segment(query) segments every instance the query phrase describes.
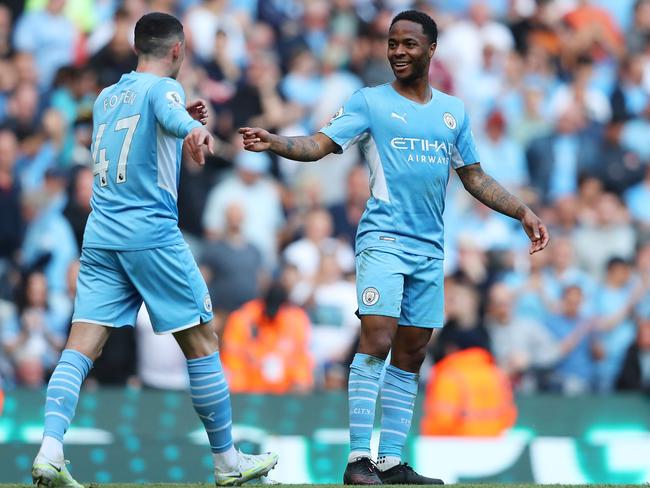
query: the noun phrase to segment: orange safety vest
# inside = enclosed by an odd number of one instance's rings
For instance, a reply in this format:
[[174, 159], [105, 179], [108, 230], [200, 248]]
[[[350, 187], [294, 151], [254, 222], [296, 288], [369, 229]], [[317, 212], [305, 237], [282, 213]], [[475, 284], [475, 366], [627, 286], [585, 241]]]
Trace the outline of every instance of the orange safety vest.
[[309, 352], [310, 321], [306, 313], [299, 307], [287, 304], [281, 306], [273, 321], [264, 316], [264, 305], [262, 300], [254, 300], [245, 304], [229, 316], [224, 328], [221, 352], [221, 358], [232, 392], [283, 394], [297, 389], [303, 391], [313, 386], [313, 362]]
[[453, 436], [497, 436], [515, 423], [517, 412], [510, 383], [506, 375], [496, 366], [490, 353], [481, 348], [470, 348], [449, 355], [433, 367], [431, 379], [427, 386], [424, 404], [424, 412], [421, 424], [421, 434], [426, 435]]

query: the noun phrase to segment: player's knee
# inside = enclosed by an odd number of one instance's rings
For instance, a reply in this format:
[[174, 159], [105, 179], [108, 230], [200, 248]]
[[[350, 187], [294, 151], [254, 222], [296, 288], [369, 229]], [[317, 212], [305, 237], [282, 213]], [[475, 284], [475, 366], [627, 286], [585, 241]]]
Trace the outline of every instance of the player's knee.
[[416, 344], [409, 347], [394, 347], [391, 353], [392, 358], [391, 360], [392, 364], [402, 370], [416, 373], [419, 372], [421, 366], [426, 356], [427, 349], [425, 344]]
[[183, 353], [187, 359], [194, 359], [211, 355], [218, 350], [218, 339], [214, 331], [211, 321], [209, 324], [202, 324], [198, 326], [175, 333], [174, 336], [178, 343]]
[[381, 358], [386, 358], [391, 348], [392, 336], [388, 331], [374, 331], [371, 333], [362, 333], [360, 341], [359, 352]]

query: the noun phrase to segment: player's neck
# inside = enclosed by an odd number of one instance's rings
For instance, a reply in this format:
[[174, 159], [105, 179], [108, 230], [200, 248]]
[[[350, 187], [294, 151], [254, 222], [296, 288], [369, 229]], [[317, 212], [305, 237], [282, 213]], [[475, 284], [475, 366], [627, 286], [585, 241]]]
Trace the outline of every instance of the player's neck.
[[432, 92], [426, 77], [422, 77], [414, 80], [410, 80], [406, 82], [396, 79], [391, 84], [394, 89], [401, 95], [420, 104], [428, 103], [432, 97]]
[[136, 69], [136, 72], [141, 73], [147, 73], [162, 77], [170, 77], [171, 73], [170, 67], [163, 61], [159, 60], [143, 59], [139, 59]]

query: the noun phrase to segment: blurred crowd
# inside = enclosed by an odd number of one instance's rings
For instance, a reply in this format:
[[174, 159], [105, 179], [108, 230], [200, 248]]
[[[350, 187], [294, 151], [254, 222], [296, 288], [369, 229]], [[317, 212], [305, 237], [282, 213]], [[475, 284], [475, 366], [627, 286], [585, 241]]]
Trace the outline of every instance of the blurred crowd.
[[[134, 69], [133, 26], [146, 11], [169, 11], [184, 21], [188, 53], [179, 77], [190, 100], [200, 97], [210, 102], [209, 127], [219, 142], [204, 168], [183, 160], [179, 193], [179, 224], [202, 269], [211, 292], [224, 362], [234, 392], [297, 392], [343, 388], [359, 328], [354, 281], [354, 234], [369, 195], [366, 165], [356, 147], [313, 164], [299, 164], [269, 155], [243, 152], [236, 128], [254, 124], [289, 136], [317, 132], [358, 87], [389, 82], [393, 76], [386, 60], [387, 31], [393, 14], [410, 7], [427, 12], [438, 22], [440, 36], [430, 73], [430, 84], [465, 100], [484, 169], [527, 202], [548, 224], [552, 237], [548, 250], [529, 257], [527, 240], [518, 223], [493, 212], [468, 196], [454, 173], [450, 177], [446, 213], [446, 327], [434, 342], [421, 380], [426, 383], [441, 362], [471, 347], [485, 352], [473, 359], [498, 368], [518, 392], [552, 391], [567, 394], [650, 389], [650, 0], [123, 0], [7, 0], [0, 5], [0, 374], [5, 384], [42, 387], [64, 346], [73, 304], [78, 260], [94, 177], [90, 151], [93, 101], [100, 89]], [[92, 373], [90, 383], [175, 388], [187, 387], [183, 358], [170, 337], [154, 336], [144, 307], [135, 327], [115, 331]]]

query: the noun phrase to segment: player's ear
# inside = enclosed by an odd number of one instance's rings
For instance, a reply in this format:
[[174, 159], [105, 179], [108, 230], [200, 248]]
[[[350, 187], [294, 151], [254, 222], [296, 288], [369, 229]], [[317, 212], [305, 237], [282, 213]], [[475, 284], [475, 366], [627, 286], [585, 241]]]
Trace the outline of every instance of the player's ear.
[[182, 47], [183, 44], [182, 41], [177, 41], [172, 47], [172, 56], [174, 60], [178, 59], [181, 55]]
[[433, 42], [435, 43], [430, 44], [429, 49], [429, 58], [430, 60], [433, 56], [435, 52], [437, 45], [437, 43]]

